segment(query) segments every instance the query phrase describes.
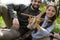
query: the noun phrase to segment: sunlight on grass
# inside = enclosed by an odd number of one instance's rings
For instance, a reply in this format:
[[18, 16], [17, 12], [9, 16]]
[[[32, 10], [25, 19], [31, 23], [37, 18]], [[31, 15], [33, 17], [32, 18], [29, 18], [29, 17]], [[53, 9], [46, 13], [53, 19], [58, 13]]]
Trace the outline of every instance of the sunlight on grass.
[[43, 12], [45, 12], [46, 8], [46, 6], [42, 6], [44, 5], [40, 6], [40, 8], [39, 9]]
[[53, 31], [55, 32], [59, 32], [60, 34], [60, 14], [59, 16], [55, 21], [55, 27]]
[[1, 16], [0, 18], [0, 28], [6, 27], [5, 26], [5, 24], [3, 19], [2, 18]]
[[60, 33], [60, 26], [59, 28], [60, 24], [55, 24], [55, 26], [53, 30], [53, 32], [55, 32]]

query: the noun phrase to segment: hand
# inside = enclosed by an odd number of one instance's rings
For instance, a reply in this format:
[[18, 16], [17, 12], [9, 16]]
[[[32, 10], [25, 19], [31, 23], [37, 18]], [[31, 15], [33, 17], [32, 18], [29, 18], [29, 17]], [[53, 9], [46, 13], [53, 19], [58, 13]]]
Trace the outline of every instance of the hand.
[[13, 22], [12, 28], [18, 30], [19, 28], [19, 22], [17, 18], [15, 18], [14, 17]]
[[27, 28], [31, 29], [32, 28], [32, 24], [33, 26], [35, 21], [34, 17], [30, 18], [28, 20], [29, 25], [28, 23]]
[[59, 33], [54, 33], [54, 37], [60, 40], [60, 36]]
[[36, 16], [36, 20], [38, 24], [42, 22], [43, 20], [44, 22], [44, 18], [40, 18], [39, 16]]
[[40, 30], [40, 26], [41, 27], [39, 24], [35, 23], [34, 27], [38, 30]]
[[34, 18], [29, 18], [28, 21], [29, 25], [30, 24], [32, 23]]

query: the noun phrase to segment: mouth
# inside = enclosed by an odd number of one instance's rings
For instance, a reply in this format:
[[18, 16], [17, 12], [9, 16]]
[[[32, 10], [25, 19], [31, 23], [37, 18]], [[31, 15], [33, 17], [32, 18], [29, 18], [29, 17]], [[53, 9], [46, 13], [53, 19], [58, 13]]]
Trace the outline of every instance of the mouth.
[[38, 8], [39, 6], [38, 5], [34, 5], [34, 7]]
[[48, 17], [52, 17], [54, 15], [51, 14], [47, 14]]
[[32, 5], [33, 9], [38, 9], [38, 6], [33, 5], [33, 7]]

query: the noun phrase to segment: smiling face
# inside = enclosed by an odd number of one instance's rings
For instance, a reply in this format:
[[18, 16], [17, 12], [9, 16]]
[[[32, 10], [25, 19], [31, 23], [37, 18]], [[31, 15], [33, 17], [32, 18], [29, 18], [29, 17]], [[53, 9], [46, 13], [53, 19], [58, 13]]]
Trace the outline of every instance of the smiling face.
[[56, 13], [56, 8], [55, 10], [54, 6], [49, 6], [46, 10], [46, 16], [49, 17], [53, 17]]
[[40, 7], [41, 1], [42, 0], [31, 0], [31, 1], [33, 8], [35, 8], [36, 9]]

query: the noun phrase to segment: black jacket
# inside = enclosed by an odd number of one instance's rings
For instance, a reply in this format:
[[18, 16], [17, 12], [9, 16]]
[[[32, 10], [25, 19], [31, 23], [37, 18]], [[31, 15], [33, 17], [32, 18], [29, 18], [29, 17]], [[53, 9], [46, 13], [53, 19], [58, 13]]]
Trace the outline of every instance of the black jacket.
[[33, 10], [31, 9], [31, 5], [27, 6], [26, 6], [22, 4], [18, 5], [10, 4], [11, 5], [7, 5], [12, 18], [16, 17], [16, 15], [14, 15], [13, 11], [14, 9], [17, 13], [17, 17], [19, 21], [20, 25], [19, 33], [20, 32], [22, 34], [26, 33], [26, 32], [30, 30], [27, 28], [28, 22], [28, 16], [21, 15], [21, 13], [24, 13], [29, 14], [35, 16], [39, 14], [40, 12], [40, 10], [39, 9], [35, 10]]

